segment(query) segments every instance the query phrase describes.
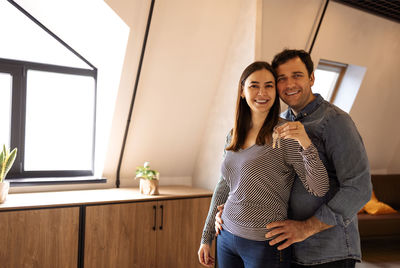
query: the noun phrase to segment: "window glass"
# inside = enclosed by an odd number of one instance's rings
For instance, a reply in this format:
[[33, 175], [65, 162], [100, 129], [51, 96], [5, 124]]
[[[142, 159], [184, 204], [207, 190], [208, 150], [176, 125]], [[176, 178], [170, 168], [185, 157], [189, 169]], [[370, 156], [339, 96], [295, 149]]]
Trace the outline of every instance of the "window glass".
[[26, 116], [24, 170], [29, 171], [52, 170], [91, 170], [93, 162], [94, 128], [95, 94], [95, 82], [93, 77], [28, 70], [27, 77]]
[[7, 73], [0, 73], [0, 98], [1, 102], [0, 107], [0, 123], [1, 125], [0, 138], [1, 151], [4, 143], [8, 149], [10, 146], [10, 140], [11, 118], [11, 107], [12, 103], [11, 99], [12, 93], [12, 76]]
[[8, 1], [0, 1], [0, 58], [42, 63], [65, 66], [83, 68], [92, 68], [74, 54], [53, 37], [13, 6]]
[[346, 71], [348, 65], [342, 63], [321, 59], [319, 62], [317, 67], [315, 71], [315, 81], [312, 89], [314, 93], [319, 93], [326, 101], [333, 102], [338, 92], [340, 85], [342, 79]]
[[315, 71], [315, 82], [313, 88], [313, 93], [318, 93], [326, 100], [330, 101], [332, 94], [339, 76], [339, 73], [335, 71], [322, 70], [317, 68]]

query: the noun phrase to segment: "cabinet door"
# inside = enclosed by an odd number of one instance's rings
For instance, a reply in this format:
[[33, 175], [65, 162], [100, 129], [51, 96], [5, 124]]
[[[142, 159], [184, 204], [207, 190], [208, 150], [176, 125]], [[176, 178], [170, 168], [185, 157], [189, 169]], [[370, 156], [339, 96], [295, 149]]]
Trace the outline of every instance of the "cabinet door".
[[[159, 215], [156, 219], [160, 220], [157, 226], [157, 268], [170, 267], [178, 268], [197, 267], [202, 267], [198, 261], [197, 252], [200, 245], [201, 235], [208, 211], [211, 198], [193, 198], [191, 199], [185, 199], [166, 201], [159, 201], [158, 204]], [[162, 217], [163, 222], [161, 222]]]
[[0, 212], [0, 231], [1, 235], [0, 244], [0, 266], [10, 268], [32, 267], [45, 268], [54, 268], [58, 267], [63, 268], [72, 267], [77, 268], [78, 252], [79, 208], [77, 207], [67, 208], [43, 209], [6, 212]]
[[156, 231], [152, 229], [155, 224], [155, 211], [156, 202], [137, 202], [139, 203], [120, 204], [91, 206], [87, 206], [86, 211], [85, 243], [84, 258], [84, 266], [89, 267], [98, 268], [102, 267], [106, 268], [113, 267], [125, 268], [140, 267], [155, 267]]

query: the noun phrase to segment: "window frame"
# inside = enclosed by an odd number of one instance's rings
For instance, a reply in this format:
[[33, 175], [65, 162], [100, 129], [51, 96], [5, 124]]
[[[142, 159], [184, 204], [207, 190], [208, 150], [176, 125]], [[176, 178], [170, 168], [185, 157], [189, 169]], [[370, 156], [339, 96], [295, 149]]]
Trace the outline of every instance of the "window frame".
[[[14, 163], [7, 177], [9, 179], [42, 178], [54, 178], [55, 182], [57, 178], [94, 176], [96, 129], [97, 83], [97, 70], [95, 67], [93, 70], [87, 69], [47, 64], [7, 59], [0, 58], [0, 72], [8, 73], [12, 75], [12, 96], [11, 127], [10, 148], [18, 148], [18, 153]], [[26, 105], [27, 75], [28, 70], [33, 70], [57, 73], [77, 75], [93, 77], [94, 81], [94, 104], [92, 158], [91, 170], [54, 170], [28, 171], [24, 170], [25, 142]]]
[[338, 73], [338, 77], [329, 99], [327, 101], [331, 103], [334, 103], [336, 97], [340, 87], [343, 78], [347, 69], [348, 65], [349, 64], [345, 64], [337, 62], [321, 59], [320, 60], [317, 66], [316, 70], [323, 70]]
[[[88, 68], [71, 67], [52, 64], [33, 62], [28, 61], [0, 58], [0, 72], [12, 74], [12, 96], [10, 142], [10, 148], [18, 147], [18, 153], [14, 164], [8, 174], [6, 179], [10, 181], [12, 186], [38, 185], [101, 182], [105, 182], [105, 179], [99, 178], [94, 178], [96, 133], [97, 87], [97, 77], [98, 73], [97, 68], [76, 51], [44, 25], [13, 0], [6, 1], [13, 6], [56, 40], [63, 46], [88, 65]], [[44, 71], [64, 74], [83, 75], [94, 77], [94, 99], [93, 128], [92, 161], [91, 170], [79, 170], [25, 171], [23, 161], [25, 153], [25, 146], [24, 142], [25, 136], [25, 129], [27, 74], [28, 70]]]

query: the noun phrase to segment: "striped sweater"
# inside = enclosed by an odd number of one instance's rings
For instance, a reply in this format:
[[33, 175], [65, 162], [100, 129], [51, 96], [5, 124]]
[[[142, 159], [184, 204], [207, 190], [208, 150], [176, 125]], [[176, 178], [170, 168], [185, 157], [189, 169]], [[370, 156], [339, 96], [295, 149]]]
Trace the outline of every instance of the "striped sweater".
[[312, 144], [304, 151], [296, 140], [286, 139], [281, 141], [281, 148], [274, 148], [269, 144], [252, 146], [235, 152], [227, 150], [221, 169], [222, 175], [215, 188], [202, 236], [201, 243], [210, 245], [215, 235], [215, 216], [217, 212], [217, 206], [225, 203], [222, 219], [224, 223], [222, 228], [237, 236], [252, 240], [261, 241], [266, 240], [265, 235], [267, 231], [266, 225], [271, 222], [287, 219], [288, 203], [296, 172], [305, 187], [312, 195], [322, 196], [328, 191], [329, 185], [327, 172], [318, 155], [317, 148]]

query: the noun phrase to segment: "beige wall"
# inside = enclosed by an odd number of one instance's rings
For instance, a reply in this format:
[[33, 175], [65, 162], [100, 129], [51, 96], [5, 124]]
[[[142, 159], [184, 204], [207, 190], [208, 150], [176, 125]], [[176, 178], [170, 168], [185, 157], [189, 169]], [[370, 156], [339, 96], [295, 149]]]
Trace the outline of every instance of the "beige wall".
[[279, 1], [271, 0], [263, 0], [262, 25], [262, 59], [269, 62], [272, 61], [274, 55], [279, 52], [284, 48], [289, 48], [304, 49], [308, 51], [310, 45], [320, 17], [325, 1], [323, 0], [283, 0]]
[[239, 78], [244, 68], [256, 59], [257, 44], [261, 34], [257, 32], [258, 27], [256, 27], [259, 17], [257, 17], [257, 8], [261, 8], [262, 1], [242, 1], [240, 9], [242, 11], [236, 16], [236, 20], [234, 25], [235, 31], [230, 37], [229, 44], [226, 48], [227, 52], [220, 77], [217, 79], [218, 83], [213, 96], [206, 119], [205, 129], [202, 131], [201, 142], [198, 151], [196, 163], [193, 173], [193, 185], [205, 188], [213, 189], [219, 176], [220, 165], [221, 163], [225, 141], [225, 137], [233, 125]]
[[372, 173], [400, 173], [400, 125], [396, 123], [398, 119], [396, 108], [400, 95], [397, 84], [397, 77], [400, 70], [399, 64], [400, 60], [400, 24], [331, 1], [328, 8], [315, 45], [312, 55], [314, 59], [322, 58], [345, 63], [366, 67], [366, 73], [350, 113], [357, 126], [365, 144], [370, 162]]
[[[207, 127], [209, 116], [215, 105], [227, 106], [224, 99], [216, 101], [215, 97], [218, 93], [218, 88], [230, 86], [232, 78], [221, 80], [227, 71], [237, 72], [238, 65], [242, 68], [243, 64], [233, 62], [230, 70], [225, 64], [231, 61], [231, 50], [245, 51], [246, 55], [254, 53], [254, 41], [244, 49], [236, 47], [237, 42], [243, 42], [240, 37], [249, 31], [254, 33], [255, 23], [249, 25], [243, 14], [255, 17], [255, 7], [252, 1], [231, 0], [213, 1], [158, 0], [155, 5], [145, 57], [134, 109], [121, 172], [121, 186], [139, 185], [137, 181], [133, 180], [136, 166], [141, 165], [145, 161], [151, 161], [151, 166], [161, 173], [160, 184], [192, 184], [192, 177], [197, 156]], [[115, 157], [109, 160], [113, 168], [108, 168], [104, 176], [110, 179], [115, 179]], [[112, 140], [109, 148], [119, 148], [120, 141]], [[114, 130], [117, 134], [124, 131], [120, 125]], [[124, 115], [116, 114], [114, 120], [120, 120]], [[131, 75], [131, 71], [125, 70], [122, 76]], [[120, 87], [120, 91], [128, 91], [132, 88]], [[229, 85], [220, 84], [227, 80]], [[248, 11], [252, 6], [252, 14]], [[224, 128], [222, 138], [226, 134]], [[246, 63], [253, 59], [247, 58]], [[247, 27], [242, 26], [243, 21]]]
[[[372, 173], [400, 173], [400, 126], [392, 123], [397, 122], [395, 106], [400, 93], [396, 88], [395, 83], [396, 75], [400, 70], [398, 66], [400, 46], [400, 24], [334, 2], [330, 1], [313, 50], [312, 56], [316, 65], [320, 58], [366, 67], [367, 71], [350, 113], [357, 126], [364, 141], [370, 161]], [[288, 0], [281, 1], [266, 0], [262, 1], [262, 26], [261, 59], [271, 61], [274, 54], [286, 47], [290, 48], [309, 49], [316, 26], [320, 18], [325, 1], [315, 0], [311, 1], [307, 0], [300, 1]], [[220, 157], [221, 151], [220, 147], [223, 141], [217, 141], [218, 125], [214, 122], [214, 130], [211, 127], [209, 136], [216, 135], [202, 145], [210, 148], [214, 145], [214, 151], [208, 154], [200, 154], [195, 171], [194, 184], [207, 187], [218, 180], [219, 165], [204, 165], [208, 163], [205, 159], [213, 154]], [[218, 108], [222, 110], [230, 110], [234, 107], [228, 106]], [[216, 163], [220, 163], [219, 158]]]
[[106, 0], [107, 4], [119, 15], [130, 28], [130, 32], [126, 52], [115, 108], [105, 164], [104, 166], [103, 177], [108, 178], [108, 186], [114, 187], [119, 158], [122, 144], [131, 101], [142, 48], [150, 5], [151, 1], [133, 0], [129, 1], [119, 0]]

